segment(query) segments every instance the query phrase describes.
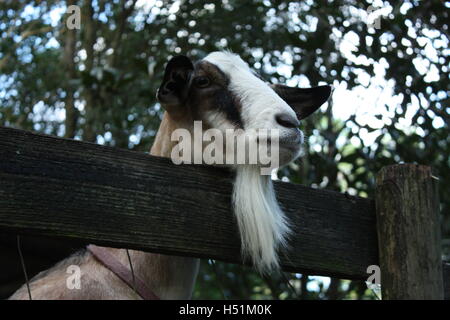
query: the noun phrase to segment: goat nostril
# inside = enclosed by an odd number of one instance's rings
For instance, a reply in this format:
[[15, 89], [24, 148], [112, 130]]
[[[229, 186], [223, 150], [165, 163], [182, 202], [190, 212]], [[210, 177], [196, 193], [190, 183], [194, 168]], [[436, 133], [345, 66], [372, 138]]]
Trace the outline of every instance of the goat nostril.
[[292, 116], [288, 114], [283, 114], [277, 114], [275, 117], [276, 120], [279, 125], [289, 128], [295, 128], [299, 126], [300, 124], [299, 120], [295, 117]]

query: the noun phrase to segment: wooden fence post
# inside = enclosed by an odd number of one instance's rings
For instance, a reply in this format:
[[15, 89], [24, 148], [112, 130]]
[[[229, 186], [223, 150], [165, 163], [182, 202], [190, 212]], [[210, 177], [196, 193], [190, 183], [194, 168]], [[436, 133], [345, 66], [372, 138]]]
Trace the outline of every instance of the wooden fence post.
[[410, 164], [403, 164], [384, 167], [377, 175], [376, 202], [377, 227], [381, 276], [382, 299], [443, 299], [443, 278], [441, 256], [441, 243], [439, 217], [438, 179], [433, 177], [431, 168], [427, 166]]

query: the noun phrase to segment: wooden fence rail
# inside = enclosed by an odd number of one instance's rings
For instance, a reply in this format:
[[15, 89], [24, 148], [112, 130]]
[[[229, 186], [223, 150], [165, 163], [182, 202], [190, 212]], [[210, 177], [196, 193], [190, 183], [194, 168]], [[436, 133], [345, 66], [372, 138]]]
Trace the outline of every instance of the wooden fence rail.
[[[211, 258], [233, 263], [241, 263], [239, 238], [236, 225], [230, 208], [230, 197], [232, 178], [228, 171], [206, 166], [192, 165], [173, 165], [169, 159], [156, 157], [142, 153], [0, 127], [0, 230], [9, 234], [15, 234], [56, 237], [115, 247], [130, 248], [167, 254]], [[375, 201], [330, 191], [314, 189], [299, 185], [277, 182], [275, 186], [280, 203], [293, 224], [295, 235], [292, 240], [290, 250], [281, 254], [282, 268], [287, 271], [332, 276], [349, 279], [367, 279], [367, 266], [379, 264]]]

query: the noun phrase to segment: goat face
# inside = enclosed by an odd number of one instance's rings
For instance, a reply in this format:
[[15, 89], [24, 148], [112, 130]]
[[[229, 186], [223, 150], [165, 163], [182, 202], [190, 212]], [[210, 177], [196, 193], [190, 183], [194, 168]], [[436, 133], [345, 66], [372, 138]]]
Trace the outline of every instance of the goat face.
[[[319, 108], [329, 97], [331, 90], [329, 86], [325, 86], [308, 89], [292, 88], [281, 85], [269, 85], [256, 76], [244, 61], [234, 54], [223, 52], [213, 52], [202, 60], [194, 64], [186, 56], [177, 56], [170, 60], [167, 66], [162, 84], [158, 91], [157, 97], [172, 119], [180, 123], [185, 128], [190, 126], [197, 120], [202, 122], [202, 130], [212, 129], [222, 131], [228, 130], [245, 132], [276, 131], [279, 143], [278, 154], [278, 163], [284, 165], [299, 156], [303, 135], [298, 128], [300, 120], [306, 117]], [[278, 248], [287, 246], [290, 230], [289, 223], [277, 203], [270, 176], [262, 176], [257, 165], [235, 165], [236, 175], [233, 192], [233, 207], [240, 233], [243, 257], [249, 257], [254, 265], [262, 274], [278, 267]], [[258, 132], [255, 137], [259, 148], [261, 139]]]
[[212, 128], [224, 131], [228, 129], [236, 130], [240, 129], [247, 132], [266, 129], [265, 132], [276, 131], [279, 140], [278, 161], [280, 165], [286, 164], [298, 157], [303, 139], [303, 135], [299, 128], [299, 120], [304, 119], [320, 107], [329, 97], [331, 90], [329, 86], [322, 86], [308, 89], [294, 88], [281, 85], [270, 85], [259, 78], [239, 56], [228, 52], [213, 52], [203, 59], [194, 64], [185, 56], [177, 56], [171, 59], [167, 65], [163, 82], [158, 91], [157, 97], [163, 106], [174, 119], [181, 118], [191, 121], [201, 121], [204, 130]]

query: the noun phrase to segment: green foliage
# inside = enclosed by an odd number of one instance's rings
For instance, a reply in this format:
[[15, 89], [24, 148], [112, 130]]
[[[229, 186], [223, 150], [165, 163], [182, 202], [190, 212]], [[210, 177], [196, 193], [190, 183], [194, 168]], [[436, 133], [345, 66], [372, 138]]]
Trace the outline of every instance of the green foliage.
[[[142, 151], [148, 151], [156, 133], [162, 112], [155, 100], [156, 90], [160, 82], [164, 65], [169, 57], [182, 52], [197, 60], [213, 50], [229, 49], [239, 54], [268, 80], [296, 85], [328, 83], [348, 92], [348, 99], [337, 99], [301, 125], [309, 138], [305, 157], [279, 171], [279, 178], [312, 186], [373, 197], [375, 174], [385, 165], [408, 162], [432, 165], [440, 182], [443, 236], [450, 239], [450, 216], [449, 87], [449, 6], [442, 1], [305, 1], [301, 2], [263, 1], [148, 1], [103, 1], [0, 1], [0, 124]], [[329, 287], [318, 284], [316, 292], [307, 289], [314, 281], [306, 275], [287, 275], [294, 289], [288, 288], [285, 276], [277, 275], [264, 279], [256, 275], [251, 269], [217, 262], [214, 271], [211, 263], [204, 260], [194, 298], [226, 298], [293, 299], [374, 298], [362, 282], [345, 282], [333, 279]], [[82, 13], [81, 29], [71, 32], [65, 27], [64, 16], [57, 16], [70, 4], [80, 5]], [[374, 92], [371, 88], [385, 90], [391, 99], [368, 105], [351, 97], [350, 90], [361, 92], [363, 96]], [[370, 5], [383, 7], [380, 28], [368, 27], [363, 18], [367, 13]], [[346, 118], [335, 116], [348, 107], [368, 112], [364, 117], [357, 111]], [[444, 240], [444, 257], [450, 259], [450, 241]], [[68, 132], [65, 122], [74, 121], [73, 132]], [[70, 35], [75, 36], [75, 46], [70, 46]], [[67, 64], [67, 56], [74, 66]]]

